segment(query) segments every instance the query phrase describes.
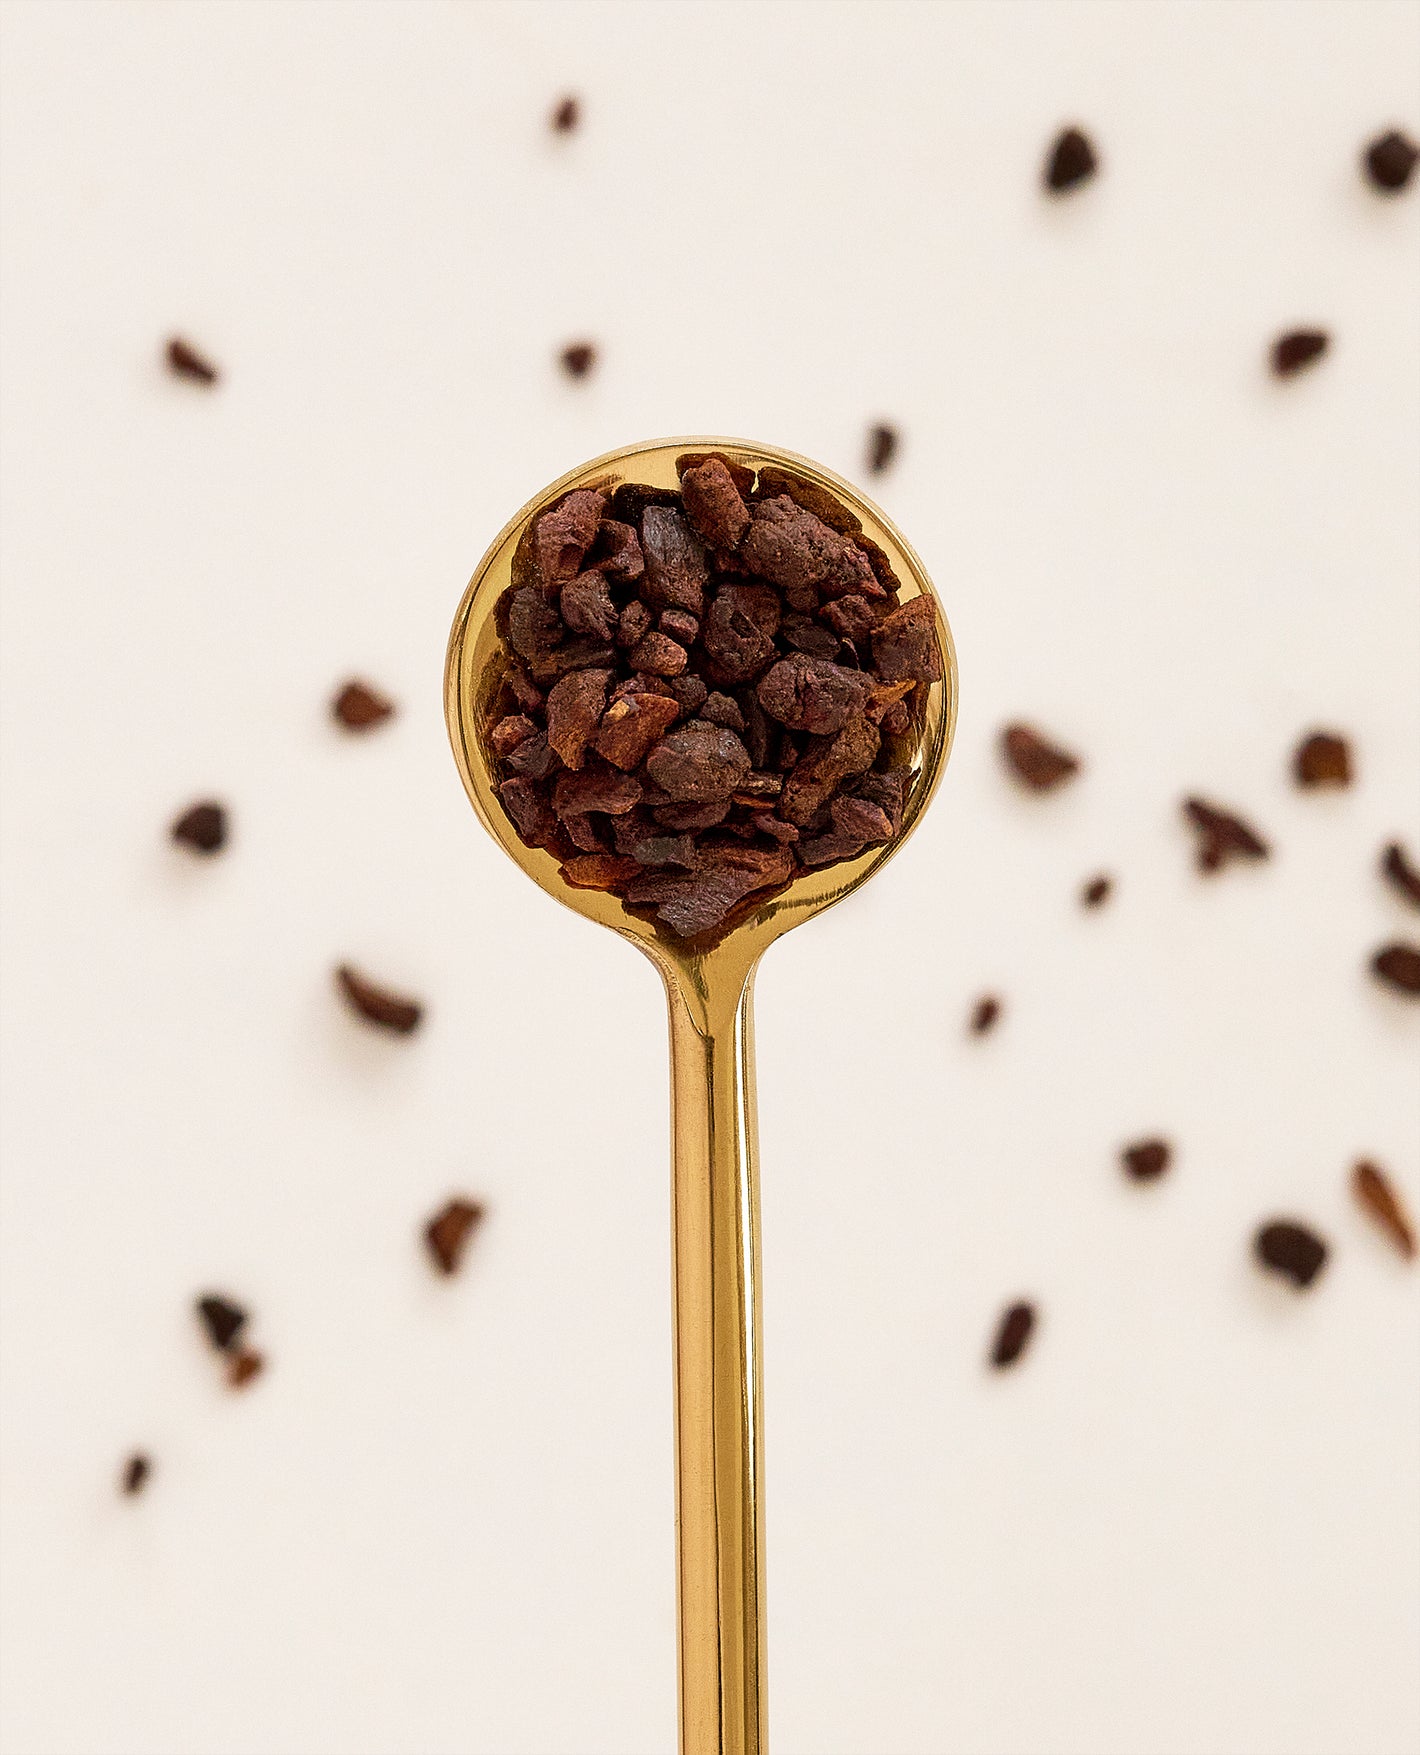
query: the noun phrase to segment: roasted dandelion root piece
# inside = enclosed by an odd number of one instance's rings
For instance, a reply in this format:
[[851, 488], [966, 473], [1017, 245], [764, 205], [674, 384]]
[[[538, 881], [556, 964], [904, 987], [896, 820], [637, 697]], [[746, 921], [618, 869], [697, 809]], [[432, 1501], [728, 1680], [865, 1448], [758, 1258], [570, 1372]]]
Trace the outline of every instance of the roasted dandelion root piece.
[[1057, 136], [1048, 154], [1043, 174], [1044, 185], [1053, 193], [1059, 194], [1078, 186], [1092, 177], [1098, 169], [1098, 158], [1092, 142], [1078, 127], [1068, 127]]
[[1274, 341], [1270, 354], [1272, 371], [1277, 377], [1290, 377], [1318, 361], [1328, 348], [1330, 339], [1327, 332], [1321, 330], [1299, 329], [1284, 333]]
[[1083, 906], [1092, 909], [1102, 906], [1110, 897], [1113, 887], [1113, 879], [1107, 874], [1102, 873], [1087, 881], [1080, 893], [1080, 899]]
[[217, 852], [225, 845], [228, 834], [228, 818], [224, 806], [215, 801], [203, 801], [188, 808], [171, 825], [170, 833], [173, 841], [195, 852], [207, 855]]
[[1346, 739], [1335, 733], [1318, 731], [1308, 735], [1299, 744], [1293, 756], [1293, 773], [1297, 785], [1304, 788], [1333, 787], [1343, 788], [1351, 785], [1352, 767], [1350, 748]]
[[1371, 141], [1362, 156], [1366, 175], [1377, 190], [1386, 194], [1397, 194], [1407, 186], [1420, 156], [1420, 150], [1407, 136], [1396, 130], [1389, 130]]
[[1371, 971], [1379, 981], [1394, 991], [1407, 997], [1420, 996], [1420, 947], [1403, 941], [1394, 941], [1378, 950], [1371, 959]]
[[168, 366], [174, 375], [186, 378], [209, 386], [215, 384], [219, 378], [218, 369], [194, 347], [181, 337], [173, 337], [167, 344], [165, 352]]
[[975, 1003], [970, 1015], [968, 1027], [971, 1034], [979, 1036], [989, 1033], [999, 1020], [1002, 1010], [1002, 1003], [998, 996], [991, 994], [981, 996]]
[[1009, 768], [1024, 785], [1033, 791], [1051, 791], [1078, 773], [1081, 764], [1078, 758], [1051, 741], [1030, 725], [1017, 722], [1005, 727], [1001, 735], [1002, 754]]
[[1254, 1254], [1264, 1268], [1287, 1279], [1299, 1290], [1308, 1287], [1322, 1270], [1329, 1253], [1327, 1244], [1309, 1227], [1291, 1220], [1275, 1220], [1261, 1226], [1254, 1239]]
[[332, 715], [339, 724], [352, 731], [366, 731], [390, 718], [395, 712], [394, 703], [369, 684], [353, 678], [336, 693], [331, 705]]
[[420, 1003], [384, 988], [369, 980], [349, 965], [341, 965], [336, 972], [337, 985], [353, 1010], [371, 1024], [397, 1034], [410, 1034], [417, 1028], [422, 1020], [423, 1008]]
[[686, 453], [678, 461], [680, 491], [624, 483], [611, 495], [578, 489], [545, 510], [524, 534], [497, 624], [504, 640], [502, 684], [493, 691], [483, 736], [497, 766], [498, 797], [523, 842], [555, 855], [569, 883], [613, 891], [628, 907], [647, 910], [671, 934], [687, 938], [720, 930], [744, 901], [894, 839], [902, 830], [926, 689], [946, 674], [932, 603], [920, 597], [903, 604], [888, 562], [836, 498], [777, 469], [756, 473], [722, 455]]
[[1009, 1306], [1002, 1314], [994, 1337], [990, 1355], [990, 1364], [995, 1368], [1000, 1369], [1014, 1364], [1026, 1351], [1036, 1326], [1037, 1313], [1034, 1305], [1023, 1300]]
[[1195, 797], [1189, 797], [1183, 804], [1184, 813], [1198, 835], [1196, 859], [1199, 870], [1206, 873], [1216, 871], [1231, 859], [1267, 859], [1270, 850], [1266, 842], [1241, 818]]
[[449, 1200], [425, 1225], [423, 1235], [432, 1260], [440, 1273], [450, 1277], [458, 1270], [465, 1251], [474, 1231], [484, 1218], [485, 1210], [481, 1203], [456, 1197]]
[[125, 1461], [120, 1477], [121, 1491], [127, 1496], [136, 1496], [143, 1490], [152, 1473], [152, 1464], [149, 1456], [142, 1452], [134, 1452]]
[[1381, 862], [1382, 875], [1395, 889], [1399, 895], [1416, 907], [1420, 907], [1420, 869], [1411, 863], [1402, 845], [1398, 842], [1392, 842], [1385, 849]]
[[1172, 1159], [1172, 1149], [1166, 1140], [1159, 1138], [1150, 1138], [1134, 1143], [1121, 1151], [1121, 1162], [1126, 1173], [1132, 1180], [1140, 1182], [1158, 1180], [1168, 1169]]
[[235, 1347], [248, 1321], [248, 1313], [240, 1306], [220, 1295], [206, 1294], [197, 1301], [197, 1313], [210, 1342], [219, 1351], [230, 1351]]
[[1359, 1205], [1381, 1226], [1404, 1258], [1411, 1259], [1416, 1255], [1416, 1237], [1410, 1216], [1398, 1193], [1384, 1171], [1372, 1161], [1361, 1160], [1354, 1165], [1352, 1176], [1353, 1191]]

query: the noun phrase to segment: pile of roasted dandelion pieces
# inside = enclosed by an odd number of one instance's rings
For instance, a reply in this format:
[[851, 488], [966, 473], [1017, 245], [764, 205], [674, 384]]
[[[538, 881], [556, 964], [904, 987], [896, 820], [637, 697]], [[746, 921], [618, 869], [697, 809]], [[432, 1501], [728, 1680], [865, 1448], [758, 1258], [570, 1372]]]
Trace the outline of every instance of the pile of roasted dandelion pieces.
[[845, 506], [813, 484], [769, 465], [756, 473], [723, 456], [691, 453], [680, 459], [680, 491], [625, 484], [612, 493], [571, 491], [532, 522], [514, 556], [512, 584], [499, 607], [503, 674], [485, 730], [499, 769], [499, 799], [523, 842], [553, 852], [570, 883], [612, 891], [679, 938], [721, 930], [746, 899], [781, 889], [802, 872], [854, 857], [900, 833], [929, 686], [945, 674], [931, 601], [922, 596], [903, 602], [889, 563]]

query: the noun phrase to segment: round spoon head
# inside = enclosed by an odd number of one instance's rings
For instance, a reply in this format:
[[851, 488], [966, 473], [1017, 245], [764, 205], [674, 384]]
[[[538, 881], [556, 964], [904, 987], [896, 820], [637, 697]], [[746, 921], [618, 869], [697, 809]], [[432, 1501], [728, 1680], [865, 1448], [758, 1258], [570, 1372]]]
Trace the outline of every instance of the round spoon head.
[[[775, 937], [854, 891], [900, 849], [933, 795], [950, 749], [957, 713], [957, 667], [950, 630], [920, 559], [886, 516], [852, 486], [818, 464], [779, 448], [729, 439], [700, 437], [646, 442], [619, 449], [576, 468], [540, 492], [507, 524], [484, 556], [463, 597], [452, 628], [446, 667], [446, 717], [456, 759], [473, 806], [487, 830], [521, 869], [559, 902], [640, 944], [659, 964], [690, 968], [732, 945], [751, 962]], [[487, 742], [491, 713], [501, 682], [505, 651], [494, 613], [513, 581], [514, 555], [532, 522], [574, 488], [610, 492], [627, 483], [674, 490], [681, 485], [676, 461], [688, 453], [713, 452], [756, 471], [770, 465], [796, 478], [808, 492], [825, 491], [860, 522], [863, 534], [885, 553], [898, 582], [902, 604], [923, 595], [932, 602], [943, 665], [943, 679], [928, 686], [900, 831], [892, 840], [832, 865], [800, 872], [784, 889], [749, 898], [717, 934], [685, 941], [631, 908], [612, 892], [573, 886], [552, 853], [524, 844], [497, 797], [497, 757]]]

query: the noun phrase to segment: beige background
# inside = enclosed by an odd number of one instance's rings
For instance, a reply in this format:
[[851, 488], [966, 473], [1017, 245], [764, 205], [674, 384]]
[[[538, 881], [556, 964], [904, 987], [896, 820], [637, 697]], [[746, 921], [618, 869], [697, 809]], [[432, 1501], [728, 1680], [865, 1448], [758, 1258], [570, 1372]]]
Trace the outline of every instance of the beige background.
[[[1358, 146], [1389, 122], [1420, 132], [1420, 11], [1409, 4], [461, 5], [103, 3], [4, 7], [5, 724], [4, 1745], [8, 1755], [652, 1755], [674, 1741], [666, 1124], [661, 1002], [649, 967], [523, 883], [465, 806], [440, 724], [442, 642], [466, 576], [509, 512], [566, 466], [634, 437], [716, 430], [787, 444], [857, 476], [869, 419], [900, 420], [904, 452], [879, 492], [938, 580], [961, 650], [958, 754], [919, 837], [870, 892], [774, 950], [760, 980], [773, 1722], [776, 1755], [1408, 1755], [1420, 1738], [1419, 1282], [1351, 1208], [1345, 1172], [1365, 1151], [1420, 1199], [1419, 1014], [1363, 975], [1372, 947], [1418, 924], [1375, 878], [1376, 849], [1397, 832], [1419, 849], [1420, 191], [1382, 202], [1356, 176]], [[1266, 868], [1195, 878], [1176, 800], [1194, 788], [1253, 812], [1278, 849]], [[187, 1310], [208, 1284], [248, 1299], [271, 1371], [241, 1398], [222, 1391]], [[1057, 799], [1022, 799], [998, 771], [995, 731], [1025, 712], [1082, 750], [1087, 772]], [[345, 956], [428, 998], [428, 1027], [411, 1043], [377, 1039], [341, 1013], [328, 973]], [[1309, 1297], [1261, 1282], [1246, 1253], [1253, 1226], [1278, 1210], [1318, 1224], [1335, 1258]], [[459, 1282], [434, 1284], [414, 1234], [450, 1189], [486, 1196], [494, 1213]], [[1360, 783], [1344, 797], [1302, 797], [1286, 778], [1294, 738], [1316, 722], [1354, 735]], [[1049, 135], [1082, 118], [1106, 163], [1096, 185], [1053, 207], [1036, 186]], [[174, 809], [213, 790], [235, 810], [230, 853], [200, 868], [164, 844]], [[361, 744], [329, 728], [325, 699], [352, 670], [398, 693], [401, 719]], [[981, 1365], [995, 1312], [1022, 1292], [1042, 1303], [1039, 1345], [1009, 1379]], [[1261, 369], [1273, 333], [1312, 320], [1334, 328], [1333, 356], [1285, 387]], [[1154, 1129], [1178, 1141], [1177, 1174], [1153, 1190], [1122, 1185], [1117, 1146]], [[215, 395], [166, 377], [157, 350], [181, 328], [227, 369]], [[147, 1497], [120, 1503], [113, 1476], [135, 1443], [158, 1462]], [[594, 379], [565, 382], [553, 350], [585, 332], [604, 350]], [[999, 1033], [968, 1043], [962, 1017], [985, 985], [1007, 997]], [[544, 117], [563, 89], [584, 94], [585, 131], [555, 142]], [[1118, 900], [1086, 917], [1074, 892], [1100, 866], [1119, 874]]]

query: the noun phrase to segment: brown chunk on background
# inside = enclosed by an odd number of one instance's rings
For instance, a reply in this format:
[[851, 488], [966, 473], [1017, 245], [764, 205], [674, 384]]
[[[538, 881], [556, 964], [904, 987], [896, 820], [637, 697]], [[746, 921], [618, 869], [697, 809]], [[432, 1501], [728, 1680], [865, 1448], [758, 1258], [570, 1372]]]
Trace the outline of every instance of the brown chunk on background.
[[1188, 797], [1183, 804], [1185, 815], [1197, 834], [1196, 862], [1200, 871], [1208, 873], [1218, 870], [1227, 862], [1237, 859], [1266, 859], [1270, 852], [1268, 845], [1254, 829], [1241, 818], [1195, 797]]
[[1098, 908], [1109, 898], [1113, 887], [1113, 880], [1106, 874], [1101, 873], [1088, 881], [1081, 890], [1081, 901], [1086, 908]]
[[346, 730], [365, 731], [389, 719], [395, 712], [394, 703], [371, 685], [359, 679], [352, 679], [344, 684], [334, 697], [331, 706], [332, 715]]
[[1077, 757], [1046, 738], [1032, 726], [1018, 721], [1005, 727], [1001, 735], [1001, 748], [1006, 763], [1018, 779], [1031, 790], [1043, 792], [1055, 789], [1078, 772], [1081, 765]]
[[1063, 129], [1053, 142], [1045, 163], [1043, 179], [1047, 189], [1054, 193], [1062, 193], [1086, 181], [1094, 175], [1098, 167], [1097, 155], [1089, 138], [1077, 126]]
[[612, 702], [603, 715], [591, 746], [617, 768], [630, 772], [639, 767], [654, 746], [680, 715], [680, 707], [674, 699], [658, 694], [644, 692], [624, 696]]
[[1413, 1258], [1416, 1253], [1416, 1237], [1409, 1213], [1395, 1188], [1381, 1167], [1367, 1159], [1355, 1163], [1352, 1175], [1353, 1192], [1359, 1204], [1382, 1227], [1405, 1259]]
[[1420, 948], [1405, 941], [1394, 941], [1378, 950], [1372, 958], [1371, 969], [1376, 978], [1394, 991], [1407, 997], [1420, 996]]
[[1420, 150], [1407, 136], [1396, 130], [1389, 130], [1371, 141], [1364, 152], [1363, 161], [1368, 178], [1377, 190], [1387, 194], [1399, 193], [1408, 185], [1420, 154]]
[[134, 1452], [125, 1461], [121, 1476], [121, 1489], [126, 1496], [135, 1496], [143, 1490], [152, 1472], [151, 1459], [145, 1452]]
[[1293, 772], [1297, 785], [1306, 788], [1329, 786], [1347, 787], [1353, 778], [1349, 743], [1338, 734], [1320, 731], [1309, 734], [1298, 745], [1293, 758]]
[[1420, 870], [1410, 862], [1400, 842], [1392, 842], [1385, 848], [1381, 863], [1382, 874], [1401, 896], [1415, 906], [1420, 908]]
[[424, 1226], [424, 1238], [435, 1266], [444, 1275], [452, 1275], [457, 1271], [474, 1230], [486, 1215], [483, 1204], [454, 1196]]
[[1168, 1170], [1172, 1159], [1172, 1150], [1168, 1142], [1160, 1138], [1150, 1138], [1134, 1143], [1121, 1151], [1121, 1161], [1128, 1176], [1135, 1181], [1150, 1181], [1158, 1179]]
[[168, 341], [165, 352], [168, 365], [174, 375], [210, 386], [219, 381], [219, 373], [216, 367], [190, 343], [180, 337], [173, 337]]
[[407, 1035], [415, 1031], [422, 1020], [423, 1006], [418, 1002], [387, 989], [369, 980], [346, 963], [336, 969], [337, 985], [350, 1006], [358, 1015], [371, 1024], [395, 1034]]
[[1304, 1289], [1312, 1283], [1323, 1268], [1329, 1252], [1326, 1243], [1309, 1227], [1292, 1220], [1275, 1220], [1262, 1226], [1254, 1237], [1254, 1252], [1261, 1266], [1288, 1279], [1297, 1289]]
[[568, 375], [577, 379], [587, 376], [595, 365], [597, 358], [596, 346], [587, 340], [568, 344], [562, 351], [560, 355], [561, 364]]
[[210, 854], [222, 849], [227, 839], [228, 828], [225, 808], [218, 802], [209, 800], [195, 804], [179, 815], [170, 827], [171, 838], [177, 843], [202, 854]]
[[233, 1389], [241, 1389], [264, 1370], [266, 1361], [263, 1354], [251, 1348], [242, 1348], [231, 1354], [227, 1360], [226, 1375], [228, 1385]]
[[196, 1301], [196, 1311], [212, 1347], [223, 1352], [231, 1351], [237, 1344], [248, 1321], [248, 1311], [222, 1295], [210, 1293], [202, 1296]]
[[974, 1005], [968, 1026], [971, 1033], [975, 1035], [984, 1035], [994, 1028], [1001, 1014], [1002, 1004], [998, 996], [988, 994], [980, 997]]
[[1329, 346], [1329, 335], [1323, 330], [1299, 329], [1284, 333], [1276, 339], [1271, 350], [1271, 364], [1274, 375], [1281, 377], [1290, 377], [1320, 359]]
[[990, 1356], [991, 1365], [999, 1370], [1016, 1362], [1026, 1350], [1034, 1331], [1037, 1313], [1033, 1303], [1018, 1301], [1007, 1308], [1000, 1318], [993, 1341]]
[[876, 424], [869, 428], [867, 459], [868, 472], [876, 475], [885, 471], [893, 459], [898, 448], [899, 438], [896, 428], [886, 424]]
[[553, 131], [559, 133], [569, 133], [575, 131], [580, 121], [580, 108], [578, 98], [569, 94], [561, 99], [553, 109], [550, 120]]
[[613, 674], [610, 670], [588, 669], [573, 672], [561, 679], [549, 692], [547, 703], [547, 736], [549, 744], [568, 769], [577, 770], [582, 766], [586, 750], [598, 727]]
[[749, 526], [750, 514], [729, 470], [721, 459], [710, 458], [697, 467], [687, 470], [680, 480], [687, 516], [698, 534], [716, 550], [733, 551], [738, 547]]

